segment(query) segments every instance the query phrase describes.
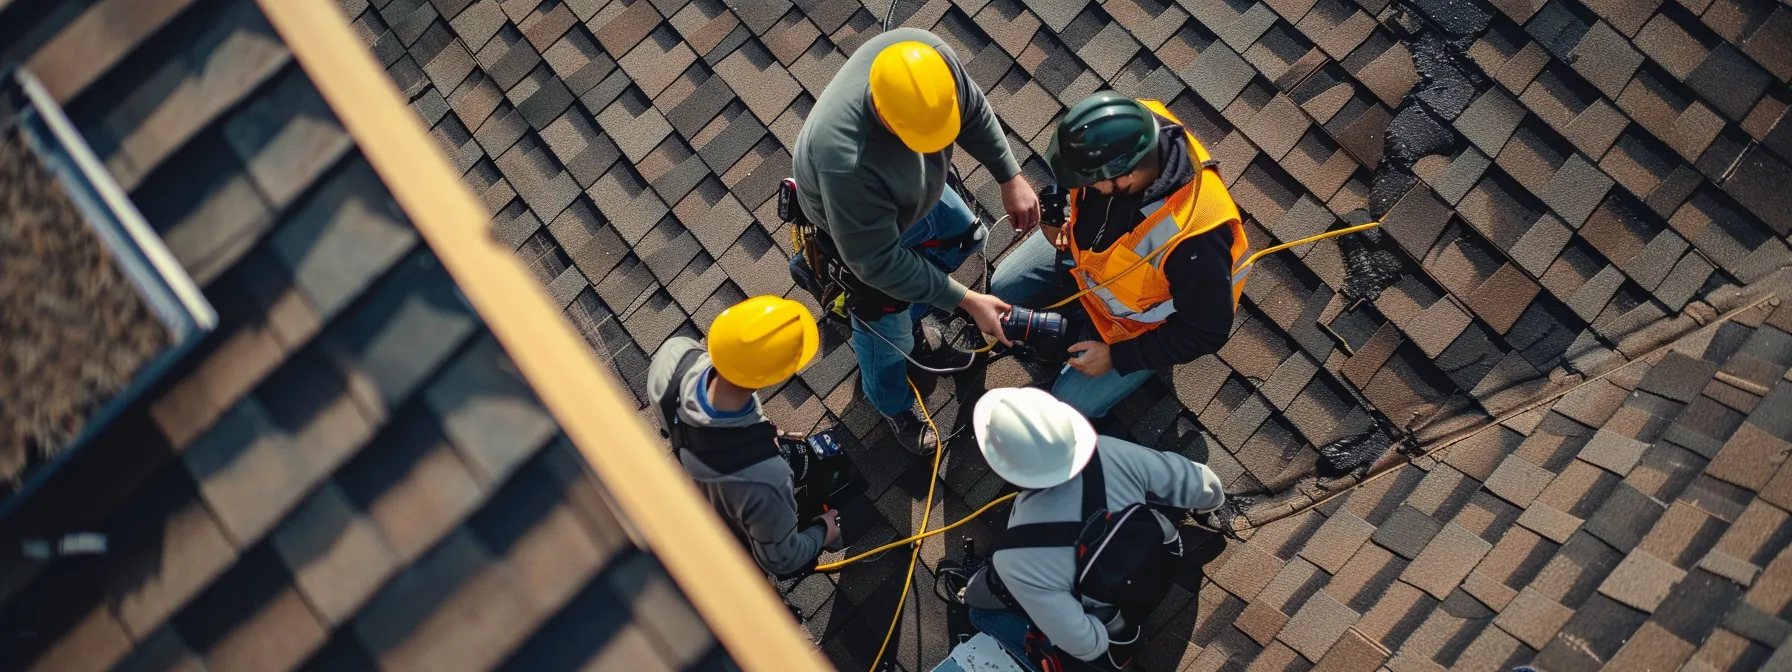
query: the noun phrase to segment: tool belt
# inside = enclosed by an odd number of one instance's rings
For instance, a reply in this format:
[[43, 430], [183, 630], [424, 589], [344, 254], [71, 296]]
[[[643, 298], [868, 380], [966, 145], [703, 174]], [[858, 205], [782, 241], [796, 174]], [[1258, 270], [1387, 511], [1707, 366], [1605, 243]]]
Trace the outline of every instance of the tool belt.
[[[812, 223], [803, 213], [797, 199], [797, 186], [794, 178], [786, 178], [780, 185], [778, 196], [778, 212], [780, 219], [791, 224], [793, 241], [812, 275], [812, 286], [817, 300], [831, 318], [849, 322], [848, 314], [868, 323], [911, 308], [911, 302], [899, 300], [859, 279], [847, 266], [830, 236]], [[913, 247], [924, 249], [956, 249], [971, 250], [981, 245], [987, 234], [985, 228], [979, 224], [968, 228], [966, 232], [954, 238], [927, 240]], [[941, 268], [951, 273], [956, 268]]]

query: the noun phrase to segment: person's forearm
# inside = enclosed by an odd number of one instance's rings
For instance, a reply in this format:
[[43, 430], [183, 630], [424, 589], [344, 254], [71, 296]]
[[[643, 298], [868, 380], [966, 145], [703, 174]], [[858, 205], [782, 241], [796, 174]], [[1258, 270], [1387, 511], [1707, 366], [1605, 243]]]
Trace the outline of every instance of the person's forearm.
[[848, 267], [861, 281], [900, 301], [926, 304], [950, 311], [961, 302], [967, 290], [961, 283], [928, 262], [912, 250], [896, 247], [875, 250], [859, 249], [849, 253], [846, 246], [841, 245], [841, 255]]
[[1204, 355], [1216, 352], [1225, 344], [1225, 333], [1229, 328], [1232, 316], [1229, 312], [1225, 317], [1226, 327], [1217, 331], [1204, 325], [1190, 324], [1174, 315], [1161, 327], [1131, 339], [1112, 344], [1110, 350], [1115, 370], [1123, 374], [1144, 370], [1156, 370], [1190, 362]]
[[1171, 506], [1205, 512], [1219, 507], [1225, 503], [1224, 487], [1217, 475], [1209, 468], [1177, 454], [1152, 452], [1147, 458], [1160, 462], [1144, 472], [1149, 480], [1147, 491]]

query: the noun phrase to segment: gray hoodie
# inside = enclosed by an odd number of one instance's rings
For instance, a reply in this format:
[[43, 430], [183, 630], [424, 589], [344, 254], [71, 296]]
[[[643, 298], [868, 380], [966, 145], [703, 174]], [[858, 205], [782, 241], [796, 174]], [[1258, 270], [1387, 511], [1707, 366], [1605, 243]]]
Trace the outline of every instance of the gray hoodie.
[[[774, 575], [788, 575], [813, 564], [825, 541], [826, 529], [818, 522], [803, 528], [797, 518], [793, 478], [789, 465], [781, 458], [768, 458], [730, 474], [720, 474], [688, 451], [680, 450], [678, 456], [681, 463], [729, 526], [748, 541], [749, 550], [762, 569]], [[699, 355], [683, 380], [677, 381], [680, 391], [677, 411], [681, 421], [692, 427], [742, 427], [768, 421], [762, 413], [756, 395], [747, 407], [736, 413], [721, 414], [709, 406], [706, 391], [708, 378], [713, 374], [708, 353]], [[657, 401], [670, 383], [679, 360], [690, 350], [703, 348], [697, 341], [677, 336], [667, 341], [654, 356], [648, 373], [647, 394], [658, 413]], [[669, 418], [661, 417], [663, 426]]]
[[[1101, 619], [1088, 613], [1073, 592], [1076, 561], [1073, 547], [1055, 548], [1022, 548], [999, 550], [993, 555], [992, 563], [1006, 587], [1030, 619], [1058, 650], [1084, 661], [1093, 661], [1109, 648], [1108, 631]], [[1101, 436], [1094, 459], [1101, 459], [1107, 494], [1106, 502], [1109, 512], [1151, 499], [1175, 507], [1209, 511], [1226, 502], [1221, 481], [1209, 468], [1172, 453], [1164, 453], [1112, 437]], [[1014, 501], [1008, 527], [1036, 523], [1081, 522], [1083, 477], [1079, 476], [1046, 490], [1024, 491]]]

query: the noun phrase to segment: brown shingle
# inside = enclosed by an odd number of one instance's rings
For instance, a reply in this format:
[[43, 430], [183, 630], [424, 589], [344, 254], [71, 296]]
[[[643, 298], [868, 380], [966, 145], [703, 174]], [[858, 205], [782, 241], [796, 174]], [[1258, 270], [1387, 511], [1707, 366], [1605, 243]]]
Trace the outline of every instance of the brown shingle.
[[[196, 135], [220, 114], [231, 108], [290, 61], [290, 54], [274, 36], [259, 11], [248, 5], [234, 5], [215, 20], [216, 24], [193, 39], [189, 59], [173, 59], [136, 84], [123, 86], [121, 91], [100, 91], [95, 94], [123, 98], [95, 123], [104, 133], [83, 128], [98, 157], [105, 162], [122, 187], [128, 190], [138, 185], [148, 173]], [[55, 75], [38, 71], [38, 76], [49, 83]]]
[[1396, 557], [1390, 552], [1375, 544], [1367, 544], [1360, 547], [1345, 565], [1324, 585], [1324, 590], [1354, 610], [1366, 611], [1378, 602], [1408, 564], [1406, 560]]
[[526, 16], [517, 22], [518, 28], [538, 51], [545, 52], [552, 46], [577, 23], [578, 19], [567, 4], [559, 2], [545, 2], [538, 5]]
[[1367, 672], [1377, 669], [1390, 655], [1388, 651], [1369, 639], [1353, 628], [1347, 631], [1316, 665], [1313, 669], [1317, 672]]
[[297, 509], [273, 534], [272, 545], [293, 575], [294, 586], [331, 626], [347, 619], [396, 567], [397, 557], [367, 518], [355, 509], [339, 488], [327, 483]]
[[1772, 435], [1753, 424], [1744, 422], [1708, 465], [1707, 474], [1752, 490], [1759, 490], [1765, 487], [1788, 453], [1792, 453], [1792, 444]]
[[1518, 519], [1517, 523], [1536, 532], [1541, 535], [1558, 543], [1565, 543], [1583, 522], [1581, 519], [1563, 512], [1547, 504], [1539, 502], [1532, 502]]
[[1324, 592], [1317, 592], [1306, 603], [1288, 622], [1278, 637], [1291, 648], [1312, 660], [1320, 659], [1359, 618], [1357, 613]]
[[1398, 107], [1406, 94], [1419, 80], [1419, 75], [1413, 65], [1411, 53], [1404, 45], [1393, 45], [1356, 73], [1361, 83], [1377, 96], [1380, 101], [1389, 108]]
[[1466, 592], [1491, 608], [1498, 610], [1506, 608], [1517, 595], [1517, 591], [1478, 571], [1471, 571], [1469, 575], [1463, 580], [1462, 589]]
[[1347, 510], [1341, 510], [1330, 516], [1309, 541], [1303, 547], [1300, 554], [1329, 573], [1337, 573], [1351, 558], [1362, 544], [1368, 541], [1376, 528]]
[[1458, 668], [1475, 669], [1508, 669], [1514, 665], [1531, 659], [1533, 653], [1529, 648], [1498, 628], [1485, 628], [1480, 634], [1457, 659], [1455, 664]]
[[749, 43], [715, 65], [716, 72], [723, 77], [742, 98], [743, 102], [763, 121], [775, 120], [801, 91], [801, 86], [765, 48], [755, 43]]
[[1528, 586], [1520, 591], [1517, 597], [1494, 619], [1494, 624], [1535, 649], [1540, 649], [1549, 642], [1572, 615], [1572, 611]]
[[289, 669], [298, 665], [325, 642], [327, 631], [310, 610], [305, 601], [280, 572], [270, 554], [259, 553], [246, 556], [175, 621], [175, 628], [188, 642], [204, 644], [203, 656], [207, 667], [227, 669]]
[[1354, 629], [1372, 641], [1377, 642], [1389, 649], [1398, 649], [1440, 603], [1420, 590], [1403, 582], [1395, 581], [1389, 588], [1385, 596], [1358, 621]]
[[95, 672], [111, 669], [133, 649], [133, 643], [129, 635], [108, 608], [96, 608], [70, 626], [68, 632], [46, 649], [29, 669], [33, 672]]
[[42, 82], [53, 99], [60, 103], [68, 103], [139, 45], [192, 4], [192, 0], [111, 0], [90, 6], [31, 57], [28, 67]]
[[1617, 474], [1621, 477], [1627, 475], [1640, 460], [1648, 445], [1609, 431], [1599, 430], [1582, 450], [1580, 458]]
[[626, 54], [651, 32], [663, 19], [650, 0], [620, 0], [609, 4], [586, 22], [606, 51], [612, 54]]
[[[472, 534], [461, 528], [416, 565], [394, 579], [357, 616], [352, 627], [359, 639], [382, 664], [416, 669], [490, 665], [497, 662], [498, 656], [520, 642], [530, 615], [509, 574], [501, 569]], [[435, 609], [427, 611], [415, 608], [420, 604], [435, 604]], [[483, 627], [465, 627], [478, 622]]]
[[1402, 579], [1422, 589], [1439, 599], [1446, 598], [1455, 587], [1491, 549], [1492, 545], [1473, 533], [1454, 523], [1445, 525], [1402, 574]]
[[1279, 611], [1260, 602], [1248, 604], [1235, 623], [1237, 628], [1259, 643], [1266, 645], [1274, 639], [1290, 618]]
[[158, 494], [169, 504], [137, 511], [141, 530], [154, 533], [118, 540], [118, 547], [113, 551], [120, 560], [152, 569], [151, 574], [128, 586], [119, 586], [113, 589], [118, 619], [131, 632], [142, 638], [152, 631], [166, 618], [235, 561], [237, 552], [216, 521], [189, 486], [176, 487], [158, 485], [150, 487], [172, 491], [165, 494], [159, 492], [147, 498], [154, 503]]
[[1659, 666], [1663, 669], [1676, 669], [1692, 655], [1695, 647], [1653, 623], [1645, 623], [1608, 663], [1616, 669], [1642, 669]]
[[1758, 565], [1766, 565], [1781, 552], [1792, 537], [1792, 518], [1783, 510], [1757, 500], [1751, 503], [1718, 541], [1715, 549], [1747, 563]]
[[1685, 571], [1675, 567], [1647, 552], [1638, 550], [1631, 553], [1616, 567], [1600, 586], [1600, 592], [1627, 605], [1651, 613], [1668, 595], [1674, 584], [1685, 576]]

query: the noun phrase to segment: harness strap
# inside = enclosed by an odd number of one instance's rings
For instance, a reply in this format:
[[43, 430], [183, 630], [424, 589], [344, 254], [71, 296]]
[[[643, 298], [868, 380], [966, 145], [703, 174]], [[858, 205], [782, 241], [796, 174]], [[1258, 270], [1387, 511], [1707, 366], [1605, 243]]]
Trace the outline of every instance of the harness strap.
[[701, 350], [693, 349], [682, 355], [665, 390], [657, 401], [666, 421], [668, 439], [675, 450], [689, 451], [709, 467], [723, 474], [731, 474], [769, 458], [782, 457], [776, 442], [778, 429], [768, 421], [742, 427], [697, 427], [686, 424], [679, 418], [678, 409], [683, 383], [696, 363]]
[[1088, 520], [1106, 508], [1106, 492], [1100, 457], [1099, 453], [1091, 456], [1090, 461], [1081, 474], [1083, 490], [1081, 520], [1074, 522], [1031, 523], [1008, 528], [994, 551], [1019, 548], [1049, 548], [1076, 547]]

